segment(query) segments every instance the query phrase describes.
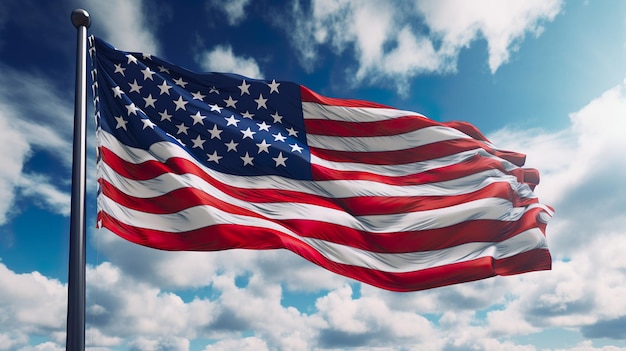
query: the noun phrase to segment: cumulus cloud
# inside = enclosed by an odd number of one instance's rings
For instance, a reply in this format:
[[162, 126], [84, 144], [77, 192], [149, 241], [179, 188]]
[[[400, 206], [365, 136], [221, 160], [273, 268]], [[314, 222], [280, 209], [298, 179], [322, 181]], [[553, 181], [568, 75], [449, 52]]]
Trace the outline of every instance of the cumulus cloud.
[[242, 75], [252, 78], [262, 78], [262, 73], [255, 59], [246, 57], [241, 57], [234, 54], [231, 45], [220, 45], [211, 50], [201, 53], [196, 59], [196, 60], [204, 70], [219, 72], [236, 72]]
[[53, 350], [52, 343], [58, 343], [64, 337], [67, 295], [66, 285], [61, 283], [57, 280], [48, 278], [37, 272], [19, 274], [7, 268], [4, 264], [0, 263], [0, 349], [16, 349], [27, 344], [30, 336], [38, 335], [48, 337], [52, 336], [53, 340], [48, 344], [41, 345], [38, 349], [47, 350]]
[[395, 82], [397, 90], [401, 93], [405, 93], [411, 78], [421, 74], [455, 72], [458, 57], [462, 49], [469, 47], [473, 41], [483, 39], [487, 41], [489, 54], [488, 64], [492, 73], [509, 60], [511, 52], [516, 51], [528, 32], [537, 36], [543, 31], [542, 23], [553, 20], [561, 9], [561, 0], [519, 2], [512, 4], [489, 0], [470, 2], [455, 0], [437, 1], [393, 2], [330, 0], [314, 0], [308, 8], [297, 1], [291, 8], [292, 23], [284, 26], [289, 33], [293, 44], [299, 52], [303, 66], [311, 69], [319, 58], [318, 51], [320, 47], [329, 46], [338, 54], [346, 52], [354, 56], [357, 63], [354, 73], [354, 81], [376, 83], [389, 79]]

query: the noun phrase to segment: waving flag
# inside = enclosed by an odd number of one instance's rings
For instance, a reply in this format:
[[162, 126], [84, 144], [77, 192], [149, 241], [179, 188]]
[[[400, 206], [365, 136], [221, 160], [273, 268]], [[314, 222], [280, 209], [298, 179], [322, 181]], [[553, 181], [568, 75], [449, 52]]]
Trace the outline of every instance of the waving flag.
[[195, 73], [149, 55], [118, 51], [99, 39], [90, 37], [98, 138], [98, 224], [135, 243], [164, 250], [287, 249], [331, 271], [381, 288], [398, 291], [413, 291], [486, 278], [549, 269], [552, 265], [544, 230], [553, 209], [539, 202], [532, 190], [538, 182], [537, 171], [522, 168], [526, 156], [497, 149], [474, 126], [459, 122], [439, 123], [414, 112], [400, 110], [370, 102], [323, 97], [302, 86], [286, 81], [252, 79], [234, 74], [214, 73]]

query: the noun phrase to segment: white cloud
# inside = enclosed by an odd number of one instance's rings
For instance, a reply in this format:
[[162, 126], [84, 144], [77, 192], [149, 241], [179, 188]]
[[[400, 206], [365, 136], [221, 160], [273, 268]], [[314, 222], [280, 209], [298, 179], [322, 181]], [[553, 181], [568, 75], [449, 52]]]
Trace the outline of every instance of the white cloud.
[[143, 351], [184, 351], [189, 350], [189, 340], [182, 338], [170, 336], [162, 336], [158, 337], [152, 337], [148, 338], [144, 337], [139, 337], [134, 340], [130, 343], [130, 350]]
[[226, 45], [224, 46], [216, 46], [213, 50], [204, 52], [199, 55], [196, 60], [204, 70], [217, 72], [232, 73], [237, 73], [252, 78], [262, 78], [262, 74], [257, 63], [253, 58], [241, 57], [234, 54], [231, 45]]
[[227, 351], [231, 350], [250, 351], [265, 351], [269, 350], [267, 343], [263, 340], [259, 338], [255, 337], [248, 337], [241, 339], [229, 339], [220, 341], [214, 344], [208, 345], [203, 351]]
[[599, 347], [594, 347], [591, 341], [590, 340], [586, 340], [582, 342], [571, 348], [567, 349], [554, 349], [554, 351], [622, 351], [626, 350], [626, 347], [607, 346]]
[[228, 1], [212, 0], [207, 4], [210, 9], [218, 9], [226, 15], [228, 23], [232, 26], [238, 25], [240, 23], [246, 18], [246, 14], [245, 10], [246, 6], [250, 3], [250, 0], [232, 0]]
[[[538, 36], [543, 30], [542, 23], [553, 20], [561, 8], [561, 0], [543, 1], [539, 0], [511, 3], [488, 0], [470, 2], [459, 0], [400, 2], [355, 1], [341, 0], [318, 0], [312, 2], [310, 9], [304, 9], [298, 1], [291, 8], [293, 23], [284, 26], [301, 56], [301, 62], [305, 68], [311, 69], [319, 58], [317, 51], [319, 47], [328, 45], [338, 54], [348, 51], [354, 55], [357, 66], [354, 70], [354, 83], [360, 82], [379, 83], [391, 78], [400, 93], [406, 93], [408, 83], [412, 77], [427, 73], [444, 73], [455, 71], [457, 60], [461, 50], [468, 47], [473, 41], [483, 39], [487, 41], [489, 53], [488, 63], [492, 73], [509, 60], [510, 53], [517, 50], [527, 32]], [[419, 26], [422, 21], [426, 28]]]
[[145, 14], [149, 12], [145, 9], [146, 4], [142, 1], [135, 1], [113, 0], [106, 1], [90, 0], [83, 0], [84, 8], [89, 12], [92, 19], [92, 24], [97, 27], [100, 25], [104, 33], [99, 36], [121, 50], [142, 52], [153, 54], [159, 54], [159, 44], [154, 35], [152, 25], [156, 21], [146, 18]]
[[67, 215], [69, 211], [69, 196], [58, 188], [69, 184], [63, 179], [50, 179], [24, 169], [25, 164], [34, 152], [42, 152], [56, 161], [69, 174], [71, 162], [72, 119], [73, 113], [72, 104], [62, 97], [64, 92], [40, 76], [0, 65], [3, 73], [0, 77], [0, 137], [5, 140], [9, 150], [0, 154], [1, 167], [0, 172], [0, 196], [3, 200], [0, 206], [0, 224], [7, 222], [7, 215], [18, 212], [14, 205], [14, 200], [17, 194], [33, 200], [40, 205], [57, 213]]
[[[3, 164], [0, 168], [0, 198], [4, 199], [0, 203], [0, 224], [6, 223], [7, 219], [7, 214], [12, 208], [15, 195], [15, 188], [19, 185], [24, 161], [29, 154], [30, 148], [28, 144], [17, 130], [9, 124], [10, 117], [7, 118], [5, 111], [0, 110], [0, 138], [11, 148], [6, 152], [0, 152], [0, 164]], [[0, 109], [4, 107], [0, 103]]]
[[[66, 313], [67, 291], [67, 286], [54, 279], [48, 278], [37, 272], [18, 274], [7, 268], [4, 264], [0, 263], [0, 331], [0, 349], [14, 349], [27, 343], [29, 336], [38, 335], [48, 337], [52, 336], [54, 342], [58, 342], [60, 336], [64, 337]], [[43, 350], [51, 349], [49, 344], [39, 347]]]
[[441, 47], [440, 52], [444, 57], [448, 57], [455, 61], [461, 49], [470, 45], [471, 41], [484, 37], [488, 44], [489, 58], [489, 66], [492, 73], [509, 60], [510, 52], [518, 49], [517, 44], [524, 39], [526, 32], [539, 35], [543, 29], [541, 21], [552, 21], [559, 12], [561, 7], [561, 0], [537, 0], [518, 2], [503, 2], [495, 0], [482, 0], [469, 2], [460, 0], [447, 0], [434, 2], [421, 0], [415, 2], [418, 11], [422, 14], [434, 40], [441, 40]]
[[27, 346], [19, 349], [19, 351], [61, 351], [65, 350], [65, 348], [55, 343], [51, 342], [46, 342], [33, 346]]
[[439, 341], [431, 336], [436, 332], [432, 325], [423, 317], [411, 311], [404, 310], [391, 310], [381, 299], [364, 296], [357, 298], [352, 298], [353, 292], [350, 286], [346, 285], [336, 290], [332, 291], [325, 296], [319, 298], [316, 303], [319, 316], [326, 322], [326, 326], [320, 332], [319, 342], [321, 346], [330, 348], [338, 346], [349, 347], [380, 347], [389, 345], [388, 340], [394, 340], [393, 345], [397, 348], [404, 347], [418, 343], [425, 349], [435, 349]]

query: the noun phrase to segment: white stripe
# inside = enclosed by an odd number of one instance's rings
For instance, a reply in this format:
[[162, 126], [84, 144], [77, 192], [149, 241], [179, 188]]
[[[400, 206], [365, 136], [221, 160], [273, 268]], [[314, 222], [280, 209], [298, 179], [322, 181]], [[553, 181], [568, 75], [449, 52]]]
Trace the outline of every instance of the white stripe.
[[388, 108], [359, 107], [332, 106], [319, 104], [311, 102], [303, 102], [302, 105], [304, 119], [315, 120], [315, 119], [324, 120], [331, 120], [349, 122], [371, 122], [380, 121], [407, 116], [418, 116], [428, 120], [428, 118], [416, 112], [410, 111], [406, 111]]
[[461, 163], [475, 156], [479, 155], [482, 157], [496, 160], [501, 163], [503, 168], [507, 171], [511, 171], [518, 168], [517, 166], [508, 161], [491, 154], [480, 148], [464, 151], [456, 154], [428, 160], [404, 164], [380, 165], [362, 163], [330, 161], [311, 154], [311, 163], [335, 170], [342, 171], [355, 171], [373, 173], [386, 176], [393, 177], [403, 176], [425, 172], [434, 169]]
[[148, 161], [166, 162], [169, 158], [177, 157], [185, 159], [193, 163], [209, 176], [224, 184], [234, 187], [253, 189], [281, 189], [332, 198], [343, 198], [357, 196], [425, 196], [458, 195], [475, 191], [497, 182], [505, 182], [522, 197], [535, 198], [535, 196], [526, 184], [519, 183], [515, 177], [507, 175], [498, 170], [489, 170], [452, 180], [426, 184], [407, 186], [395, 186], [372, 181], [352, 180], [324, 181], [306, 181], [296, 180], [275, 176], [235, 176], [218, 172], [203, 165], [193, 158], [178, 145], [166, 141], [153, 144], [149, 151], [131, 147], [122, 144], [113, 136], [105, 131], [101, 130], [97, 132], [102, 145], [108, 148], [122, 159], [131, 163], [138, 164]]
[[[172, 190], [187, 187], [198, 189], [222, 201], [259, 214], [271, 220], [305, 219], [336, 224], [359, 230], [376, 233], [396, 232], [435, 229], [451, 226], [469, 220], [485, 220], [516, 221], [530, 208], [518, 207], [513, 207], [509, 200], [498, 198], [484, 198], [443, 208], [398, 214], [359, 216], [354, 216], [347, 212], [316, 205], [293, 202], [281, 202], [253, 203], [235, 198], [224, 193], [193, 174], [176, 175], [167, 173], [153, 179], [142, 181], [133, 181], [116, 174], [113, 170], [105, 166], [102, 170], [101, 176], [122, 192], [134, 196], [148, 199], [159, 196], [166, 195]], [[194, 230], [204, 226], [203, 216], [195, 217], [188, 214], [182, 217], [198, 220], [188, 222], [184, 230]], [[210, 207], [205, 205], [193, 207], [172, 215], [174, 221], [183, 213], [191, 211], [204, 211], [201, 207]], [[149, 222], [143, 226], [150, 226]]]
[[218, 209], [204, 206], [200, 208], [193, 208], [174, 215], [158, 215], [148, 214], [123, 207], [102, 195], [99, 201], [102, 209], [108, 214], [124, 223], [138, 227], [175, 232], [188, 230], [189, 222], [195, 222], [199, 218], [203, 219], [203, 227], [218, 224], [230, 224], [261, 227], [273, 229], [306, 243], [332, 261], [343, 264], [356, 266], [388, 272], [408, 272], [490, 256], [497, 259], [509, 257], [523, 252], [538, 248], [547, 248], [545, 238], [539, 229], [532, 229], [519, 234], [500, 243], [484, 242], [468, 243], [445, 249], [410, 253], [379, 253], [355, 248], [318, 239], [302, 237], [275, 222], [252, 217], [231, 214]]
[[358, 152], [375, 152], [404, 150], [429, 144], [444, 141], [458, 139], [472, 139], [469, 136], [455, 129], [442, 126], [432, 126], [409, 132], [402, 134], [387, 136], [363, 137], [344, 137], [317, 135], [307, 133], [307, 144], [311, 147], [328, 150]]

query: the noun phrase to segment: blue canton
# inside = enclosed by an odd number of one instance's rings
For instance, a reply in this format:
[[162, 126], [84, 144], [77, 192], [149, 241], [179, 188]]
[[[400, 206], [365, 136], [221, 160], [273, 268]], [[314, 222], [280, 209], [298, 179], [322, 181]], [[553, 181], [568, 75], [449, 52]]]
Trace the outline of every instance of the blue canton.
[[165, 140], [179, 144], [198, 161], [208, 167], [224, 173], [249, 176], [266, 175], [276, 175], [296, 179], [311, 180], [310, 153], [307, 145], [300, 94], [300, 86], [292, 82], [252, 79], [234, 74], [218, 73], [195, 73], [150, 55], [118, 51], [99, 39], [90, 36], [92, 60], [94, 64], [92, 76], [97, 114], [98, 127], [114, 135], [121, 142], [129, 146], [148, 150], [153, 143]]

